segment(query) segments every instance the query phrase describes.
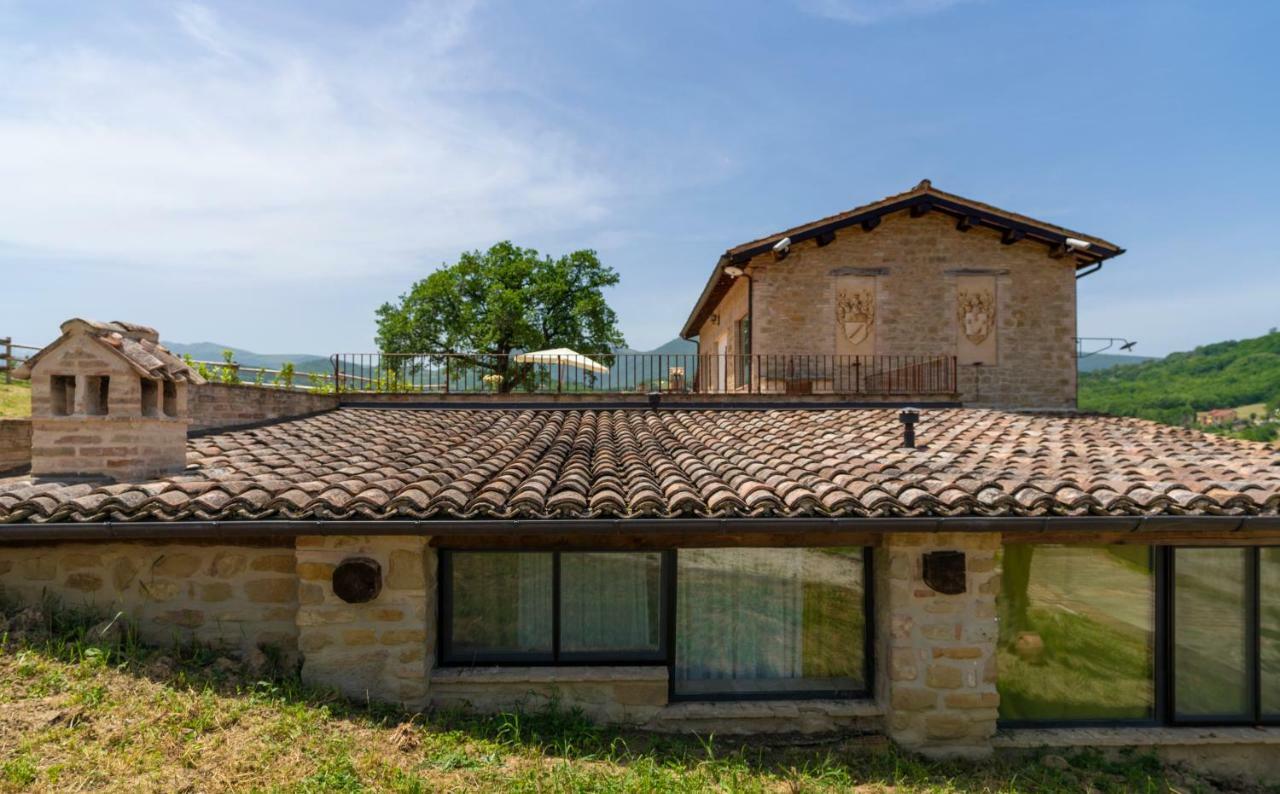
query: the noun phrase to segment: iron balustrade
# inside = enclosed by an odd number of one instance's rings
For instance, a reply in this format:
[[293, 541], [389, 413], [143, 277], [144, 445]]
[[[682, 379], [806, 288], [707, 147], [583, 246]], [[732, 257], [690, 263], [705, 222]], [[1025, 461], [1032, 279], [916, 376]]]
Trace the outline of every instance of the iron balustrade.
[[633, 393], [819, 395], [823, 394], [885, 396], [954, 395], [957, 390], [956, 356], [788, 354], [647, 354], [619, 353], [589, 357], [603, 368], [603, 372], [583, 369], [568, 356], [534, 363], [517, 361], [519, 354], [457, 353], [345, 353], [332, 356], [332, 381], [342, 393], [382, 393], [435, 395], [458, 394], [620, 394]]

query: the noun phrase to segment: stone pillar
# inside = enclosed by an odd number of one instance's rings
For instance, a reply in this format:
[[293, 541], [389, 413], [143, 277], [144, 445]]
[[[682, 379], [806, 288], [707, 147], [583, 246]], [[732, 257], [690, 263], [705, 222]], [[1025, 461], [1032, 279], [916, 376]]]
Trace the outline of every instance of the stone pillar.
[[[875, 553], [878, 654], [878, 698], [885, 709], [889, 736], [902, 747], [936, 758], [949, 757], [981, 758], [992, 754], [990, 738], [995, 731], [999, 699], [996, 689], [996, 595], [1000, 587], [995, 558], [1002, 538], [999, 533], [906, 533], [885, 535]], [[934, 551], [957, 551], [965, 554], [964, 592], [948, 596], [932, 588], [924, 579], [924, 554]]]
[[[309, 683], [334, 687], [352, 699], [381, 701], [421, 709], [427, 702], [428, 676], [434, 662], [436, 607], [436, 553], [425, 538], [409, 536], [304, 536], [296, 539], [299, 608], [297, 615], [303, 679]], [[382, 578], [379, 595], [364, 603], [347, 603], [334, 593], [332, 579], [335, 568], [350, 558], [372, 559], [380, 566]]]

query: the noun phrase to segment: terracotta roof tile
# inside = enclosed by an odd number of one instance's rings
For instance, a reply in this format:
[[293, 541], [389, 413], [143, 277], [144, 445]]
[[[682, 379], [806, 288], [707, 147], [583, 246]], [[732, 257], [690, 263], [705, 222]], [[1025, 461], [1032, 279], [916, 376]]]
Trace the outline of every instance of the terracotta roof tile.
[[960, 409], [925, 410], [917, 430], [921, 448], [902, 449], [895, 409], [767, 410], [413, 410], [348, 408], [309, 418], [194, 439], [188, 444], [188, 471], [148, 482], [109, 484], [40, 482], [18, 477], [0, 481], [0, 523], [55, 521], [316, 518], [454, 518], [826, 516], [1005, 516], [1165, 514], [1280, 514], [1280, 454], [1274, 448], [1131, 419]]

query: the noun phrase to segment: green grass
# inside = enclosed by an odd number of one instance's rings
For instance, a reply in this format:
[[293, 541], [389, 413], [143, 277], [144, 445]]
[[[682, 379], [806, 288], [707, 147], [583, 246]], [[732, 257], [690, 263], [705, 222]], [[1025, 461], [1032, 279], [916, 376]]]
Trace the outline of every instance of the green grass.
[[31, 413], [31, 391], [29, 382], [17, 381], [10, 384], [5, 384], [0, 380], [0, 419], [9, 418], [20, 418], [29, 417]]
[[19, 639], [0, 637], [0, 791], [129, 790], [253, 790], [275, 792], [439, 791], [776, 792], [864, 791], [925, 792], [999, 792], [1156, 791], [1195, 790], [1203, 783], [1142, 755], [1108, 759], [1091, 751], [1068, 755], [1068, 768], [1053, 768], [1035, 756], [982, 763], [926, 763], [880, 743], [849, 736], [803, 747], [768, 741], [731, 741], [709, 737], [671, 737], [620, 731], [591, 724], [579, 713], [554, 707], [485, 717], [456, 712], [409, 714], [392, 708], [349, 703], [324, 690], [304, 687], [292, 673], [256, 677], [239, 671], [214, 673], [212, 651], [195, 646], [164, 652], [140, 646], [128, 636], [120, 645], [96, 645], [85, 638], [91, 616], [49, 609], [46, 629]]

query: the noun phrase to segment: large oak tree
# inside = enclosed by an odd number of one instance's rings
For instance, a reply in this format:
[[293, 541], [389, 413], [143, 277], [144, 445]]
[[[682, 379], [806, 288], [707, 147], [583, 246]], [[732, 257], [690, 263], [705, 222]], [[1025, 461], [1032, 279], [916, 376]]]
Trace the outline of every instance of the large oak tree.
[[504, 241], [487, 250], [464, 252], [456, 263], [442, 268], [416, 283], [394, 303], [386, 303], [377, 310], [378, 342], [383, 353], [452, 353], [466, 356], [452, 359], [470, 368], [502, 375], [501, 387], [505, 392], [529, 384], [534, 368], [512, 364], [509, 357], [514, 353], [565, 346], [608, 363], [614, 349], [625, 344], [615, 313], [604, 297], [603, 289], [618, 284], [619, 275], [601, 263], [595, 251], [581, 249], [555, 259]]

